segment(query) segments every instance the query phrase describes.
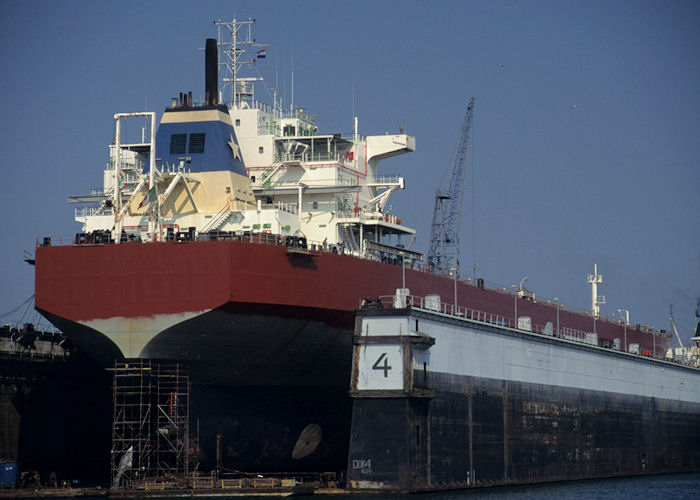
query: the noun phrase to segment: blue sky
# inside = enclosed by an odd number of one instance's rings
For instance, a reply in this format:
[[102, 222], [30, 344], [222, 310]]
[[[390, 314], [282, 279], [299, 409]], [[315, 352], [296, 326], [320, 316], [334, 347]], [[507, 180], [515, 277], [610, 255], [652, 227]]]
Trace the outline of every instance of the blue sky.
[[[700, 281], [700, 5], [695, 1], [436, 1], [164, 2], [124, 1], [0, 2], [0, 91], [4, 111], [0, 126], [2, 177], [0, 184], [0, 277], [0, 315], [11, 310], [33, 294], [33, 269], [22, 261], [24, 249], [33, 252], [37, 236], [70, 235], [80, 230], [66, 197], [100, 186], [115, 112], [150, 110], [160, 113], [179, 92], [192, 89], [195, 98], [203, 98], [203, 39], [215, 36], [213, 20], [256, 17], [256, 40], [270, 44], [266, 61], [258, 67], [272, 87], [276, 72], [289, 104], [292, 68], [294, 72], [294, 103], [315, 113], [322, 133], [350, 133], [354, 106], [363, 136], [404, 130], [417, 138], [417, 152], [383, 162], [383, 173], [404, 175], [408, 187], [391, 198], [392, 211], [418, 231], [417, 249], [427, 249], [434, 193], [448, 168], [468, 97], [476, 99], [462, 235], [462, 265], [469, 275], [475, 261], [479, 278], [508, 287], [527, 276], [527, 286], [539, 296], [554, 298], [581, 310], [590, 307], [590, 289], [585, 280], [595, 261], [605, 280], [598, 291], [608, 299], [601, 314], [611, 317], [619, 308], [630, 309], [630, 321], [667, 329], [670, 303], [684, 339], [689, 338]], [[38, 319], [23, 310], [0, 321]]]

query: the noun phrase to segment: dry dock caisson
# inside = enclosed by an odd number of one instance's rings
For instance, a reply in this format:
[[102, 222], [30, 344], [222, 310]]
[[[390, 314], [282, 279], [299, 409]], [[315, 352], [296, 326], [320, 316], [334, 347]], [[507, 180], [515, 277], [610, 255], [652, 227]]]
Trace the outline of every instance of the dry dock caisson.
[[348, 466], [348, 487], [358, 490], [415, 491], [698, 470], [700, 466], [700, 369], [637, 356], [607, 347], [569, 341], [554, 329], [547, 334], [505, 327], [500, 317], [440, 303], [439, 298], [408, 297], [408, 290], [397, 290], [397, 295], [384, 303], [385, 307], [367, 306], [358, 313], [355, 332], [352, 383], [353, 415]]

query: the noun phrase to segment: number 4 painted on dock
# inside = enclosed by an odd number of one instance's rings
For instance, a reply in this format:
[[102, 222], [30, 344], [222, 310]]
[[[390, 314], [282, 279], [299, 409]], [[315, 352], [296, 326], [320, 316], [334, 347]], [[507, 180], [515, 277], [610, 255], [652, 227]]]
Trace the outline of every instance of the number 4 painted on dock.
[[[388, 379], [388, 371], [392, 369], [392, 367], [388, 365], [388, 360], [387, 353], [382, 353], [373, 365], [372, 368], [374, 370], [384, 370], [384, 377]], [[380, 366], [380, 364], [384, 359], [384, 364]]]

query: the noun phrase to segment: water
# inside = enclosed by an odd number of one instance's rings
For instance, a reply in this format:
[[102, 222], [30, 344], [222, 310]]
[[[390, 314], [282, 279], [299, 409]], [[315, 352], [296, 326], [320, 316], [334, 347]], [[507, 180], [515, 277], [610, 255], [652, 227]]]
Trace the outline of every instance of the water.
[[[700, 473], [652, 476], [576, 481], [520, 486], [513, 486], [413, 495], [401, 495], [390, 497], [394, 500], [520, 500], [526, 499], [549, 500], [635, 500], [664, 499], [671, 500], [700, 499]], [[388, 495], [355, 495], [351, 496], [341, 496], [341, 498], [357, 500], [386, 499]], [[330, 498], [336, 500], [336, 496]]]
[[676, 474], [670, 475], [578, 481], [522, 486], [503, 487], [477, 490], [420, 495], [421, 500], [470, 500], [474, 499], [505, 500], [517, 499], [566, 500], [570, 499], [581, 500], [618, 500], [633, 499], [637, 500], [658, 499], [700, 499], [700, 472], [691, 474]]

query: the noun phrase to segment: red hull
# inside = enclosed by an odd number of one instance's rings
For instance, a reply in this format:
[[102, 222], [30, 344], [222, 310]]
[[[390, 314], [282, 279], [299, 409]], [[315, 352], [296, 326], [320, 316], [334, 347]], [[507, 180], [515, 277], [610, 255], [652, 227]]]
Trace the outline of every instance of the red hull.
[[[50, 318], [58, 320], [64, 329], [76, 324], [117, 317], [141, 318], [201, 311], [219, 310], [235, 314], [249, 314], [311, 319], [350, 333], [353, 326], [353, 314], [362, 298], [390, 295], [402, 286], [402, 270], [400, 266], [325, 252], [309, 255], [291, 253], [283, 246], [232, 241], [106, 245], [94, 246], [38, 246], [36, 256], [36, 307]], [[499, 315], [511, 322], [514, 315], [514, 299], [512, 295], [458, 282], [457, 291], [460, 306]], [[406, 268], [405, 283], [413, 296], [439, 295], [444, 303], [453, 303], [454, 280]], [[623, 339], [625, 332], [621, 324], [591, 318], [586, 315], [560, 310], [559, 325], [585, 332], [596, 331], [599, 339]], [[518, 299], [518, 316], [530, 316], [534, 325], [557, 324], [557, 308], [547, 304]], [[659, 356], [665, 352], [669, 339], [667, 335], [653, 335], [628, 326], [626, 330], [627, 344], [638, 343], [642, 350], [654, 351]]]

